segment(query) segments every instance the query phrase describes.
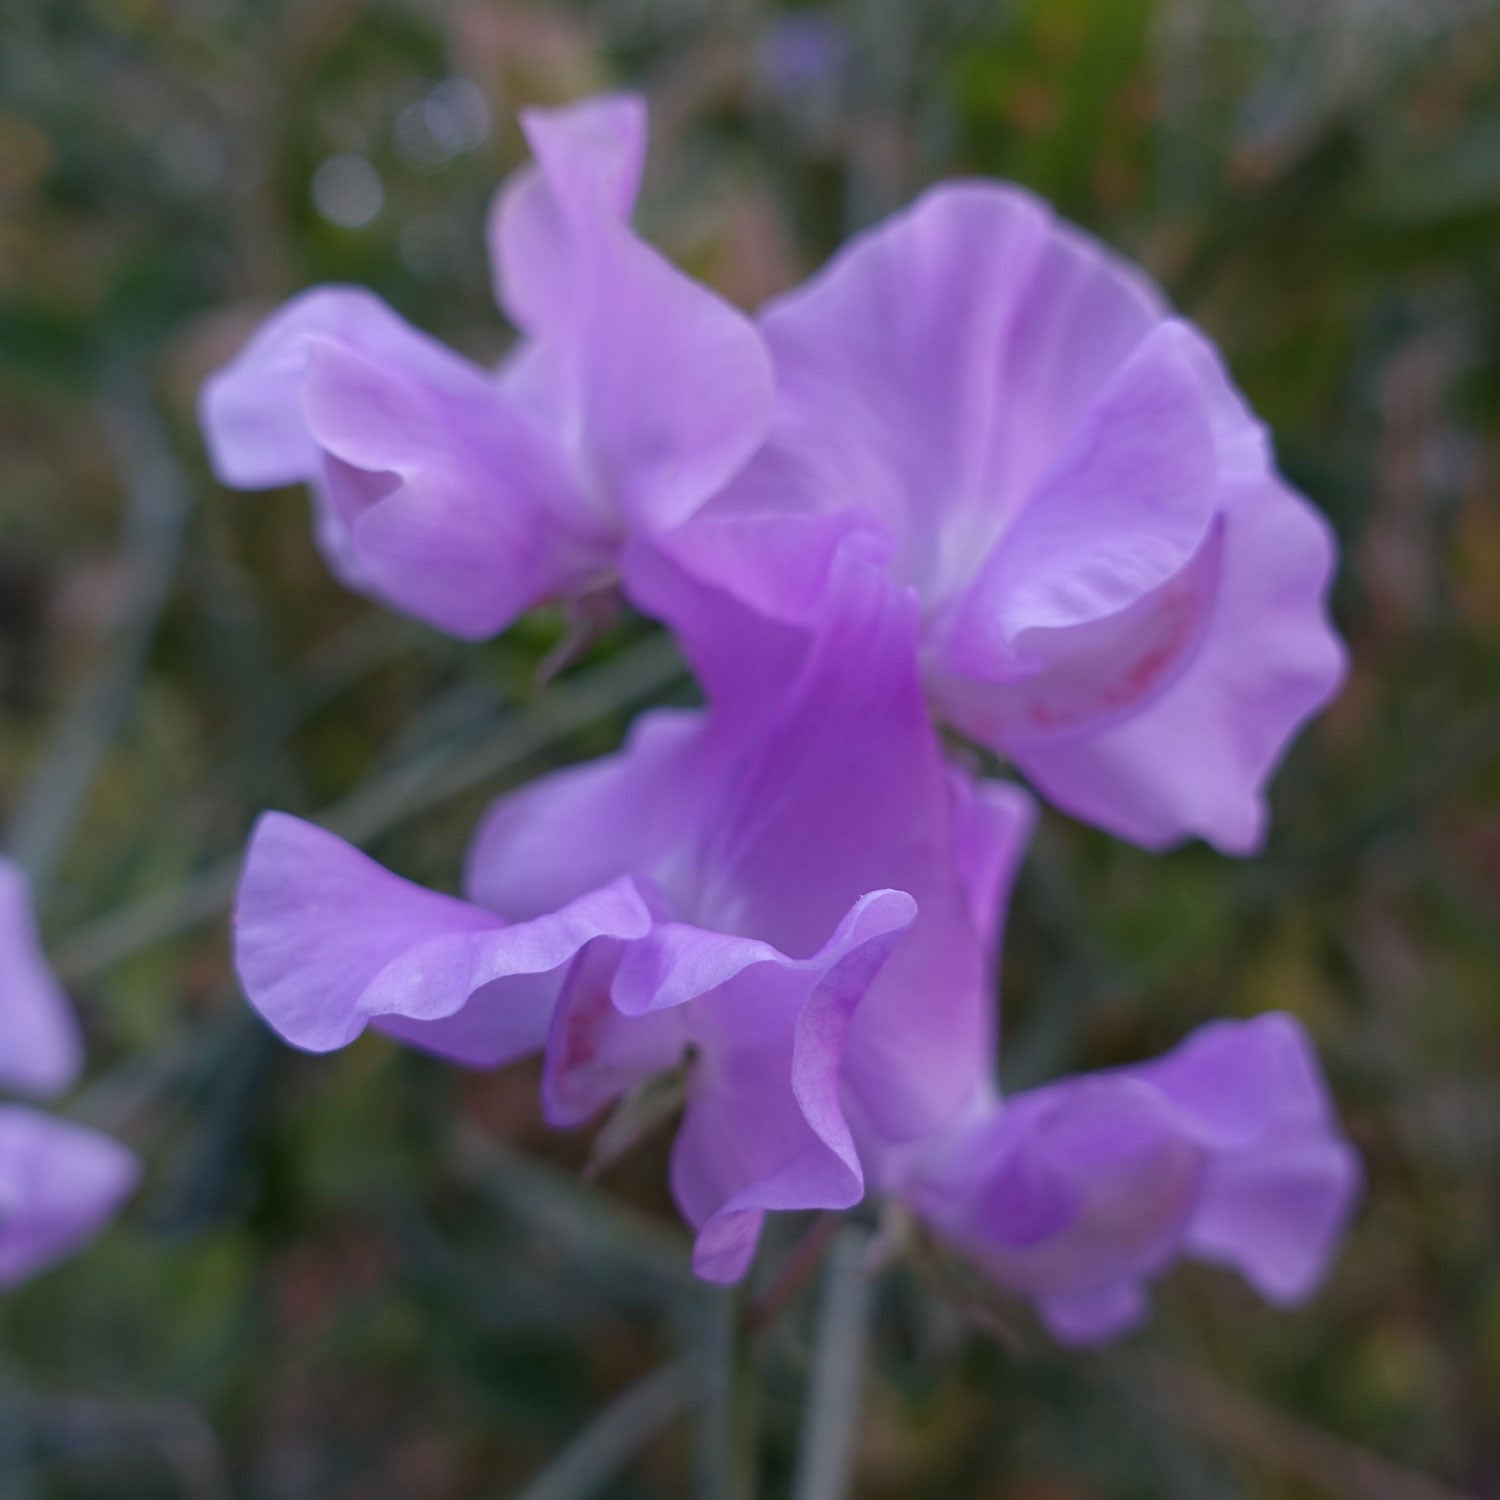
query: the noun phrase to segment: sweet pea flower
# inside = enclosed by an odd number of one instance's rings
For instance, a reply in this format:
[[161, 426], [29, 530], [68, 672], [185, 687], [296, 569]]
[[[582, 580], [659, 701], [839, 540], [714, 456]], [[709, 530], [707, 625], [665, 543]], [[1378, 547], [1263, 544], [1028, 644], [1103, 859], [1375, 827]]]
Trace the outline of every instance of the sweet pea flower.
[[1361, 1173], [1356, 1155], [1340, 1134], [1314, 1054], [1298, 1022], [1274, 1012], [1250, 1021], [1221, 1021], [1204, 1026], [1170, 1054], [1150, 1064], [1067, 1079], [1002, 1100], [991, 1099], [927, 1151], [900, 1190], [921, 1217], [1002, 1286], [1029, 1296], [1052, 1334], [1069, 1343], [1093, 1343], [1121, 1334], [1145, 1318], [1147, 1284], [1183, 1254], [1236, 1269], [1270, 1302], [1288, 1306], [1309, 1297], [1322, 1280], [1357, 1197]]
[[[13, 1286], [81, 1246], [112, 1218], [138, 1181], [138, 1166], [131, 1152], [103, 1134], [25, 1106], [0, 1104], [0, 1289]], [[42, 955], [36, 932], [29, 884], [19, 866], [0, 857], [0, 1086], [35, 1096], [57, 1094], [75, 1082], [82, 1065], [81, 1039], [68, 1002]]]
[[993, 1044], [993, 965], [1005, 895], [1030, 823], [1030, 803], [1015, 789], [975, 781], [946, 763], [926, 713], [916, 669], [916, 601], [890, 584], [882, 567], [850, 547], [834, 559], [823, 621], [811, 636], [779, 628], [679, 577], [659, 558], [633, 569], [637, 587], [677, 629], [709, 688], [709, 709], [644, 714], [619, 754], [550, 776], [499, 801], [481, 824], [469, 855], [464, 902], [411, 886], [326, 833], [279, 814], [262, 820], [252, 842], [238, 902], [236, 961], [248, 997], [283, 1038], [312, 1051], [341, 1046], [369, 1025], [460, 1062], [488, 1067], [539, 1049], [544, 1053], [544, 1108], [554, 1125], [577, 1125], [646, 1079], [685, 1065], [687, 1107], [671, 1156], [674, 1196], [697, 1233], [696, 1269], [721, 1282], [744, 1274], [767, 1210], [849, 1207], [863, 1195], [865, 1143], [906, 1140], [940, 1127], [984, 1092]]
[[499, 301], [523, 338], [498, 372], [474, 363], [409, 326], [371, 293], [346, 285], [310, 289], [281, 308], [204, 387], [199, 415], [219, 479], [238, 489], [306, 483], [313, 489], [318, 540], [343, 582], [454, 635], [483, 639], [541, 601], [584, 594], [612, 581], [623, 537], [668, 529], [689, 517], [738, 470], [764, 437], [771, 403], [769, 362], [752, 324], [633, 235], [628, 222], [642, 170], [647, 120], [641, 99], [624, 94], [520, 116], [536, 161], [506, 184], [491, 215], [490, 238]]
[[459, 636], [488, 636], [534, 604], [618, 582], [633, 605], [671, 628], [705, 689], [706, 709], [643, 714], [619, 752], [501, 797], [472, 840], [461, 899], [413, 886], [325, 831], [278, 813], [257, 825], [239, 892], [234, 958], [248, 998], [286, 1041], [317, 1053], [346, 1045], [368, 1027], [471, 1067], [542, 1054], [544, 1112], [555, 1126], [576, 1126], [661, 1075], [681, 1075], [685, 1102], [670, 1171], [701, 1276], [731, 1282], [748, 1268], [767, 1211], [850, 1207], [871, 1184], [896, 1196], [1003, 1284], [1030, 1296], [1059, 1337], [1083, 1342], [1117, 1333], [1144, 1314], [1146, 1284], [1182, 1253], [1234, 1265], [1276, 1302], [1311, 1292], [1346, 1221], [1359, 1179], [1303, 1034], [1287, 1016], [1209, 1026], [1161, 1061], [999, 1098], [994, 994], [1003, 912], [1034, 814], [1025, 794], [949, 763], [934, 715], [1008, 758], [1061, 808], [1153, 848], [1193, 834], [1244, 853], [1264, 836], [1264, 785], [1291, 735], [1337, 688], [1343, 652], [1324, 615], [1333, 546], [1317, 514], [1277, 476], [1267, 438], [1202, 334], [1172, 314], [1149, 281], [1016, 188], [950, 184], [851, 244], [826, 271], [749, 322], [665, 262], [629, 229], [645, 143], [644, 107], [620, 96], [522, 118], [536, 161], [504, 188], [490, 220], [499, 300], [522, 339], [497, 372], [443, 349], [356, 288], [319, 288], [284, 307], [205, 388], [202, 418], [220, 477], [242, 487], [308, 482], [331, 565], [350, 584]]
[[753, 462], [672, 541], [685, 565], [771, 612], [795, 619], [815, 604], [817, 565], [841, 534], [833, 518], [856, 518], [894, 538], [894, 573], [921, 597], [923, 674], [934, 709], [970, 737], [1006, 756], [1059, 808], [1153, 849], [1196, 834], [1230, 853], [1253, 851], [1265, 833], [1264, 784], [1291, 736], [1338, 688], [1344, 656], [1323, 609], [1335, 550], [1325, 523], [1276, 473], [1268, 440], [1204, 335], [1172, 314], [1146, 277], [1016, 187], [968, 181], [941, 186], [845, 247], [820, 275], [769, 305], [759, 318], [778, 386], [771, 438]]

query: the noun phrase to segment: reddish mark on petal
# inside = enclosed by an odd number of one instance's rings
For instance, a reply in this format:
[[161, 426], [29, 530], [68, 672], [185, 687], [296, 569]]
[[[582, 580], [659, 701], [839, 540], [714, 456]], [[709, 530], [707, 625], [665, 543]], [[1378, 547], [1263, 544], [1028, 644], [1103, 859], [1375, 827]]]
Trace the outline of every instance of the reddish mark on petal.
[[[1032, 729], [1043, 731], [1074, 728], [1081, 722], [1130, 708], [1152, 693], [1180, 663], [1200, 626], [1201, 582], [1196, 577], [1178, 577], [1160, 594], [1153, 638], [1125, 670], [1095, 684], [1091, 692], [1085, 669], [1081, 690], [1069, 696], [1039, 697], [1026, 704], [1025, 717]], [[1065, 680], [1071, 675], [1069, 663], [1059, 662], [1045, 675]]]

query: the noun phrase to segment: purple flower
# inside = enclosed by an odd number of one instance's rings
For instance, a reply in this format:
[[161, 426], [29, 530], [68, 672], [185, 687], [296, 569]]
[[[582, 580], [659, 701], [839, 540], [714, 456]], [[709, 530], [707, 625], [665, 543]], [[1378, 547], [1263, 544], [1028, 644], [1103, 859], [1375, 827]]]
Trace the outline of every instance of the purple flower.
[[492, 1065], [540, 1048], [545, 1054], [544, 1108], [554, 1124], [577, 1124], [651, 1075], [687, 1063], [687, 1105], [671, 1163], [674, 1194], [699, 1235], [694, 1264], [710, 1279], [732, 1280], [746, 1269], [766, 1210], [850, 1206], [863, 1194], [862, 1151], [938, 1128], [985, 1091], [993, 1041], [993, 967], [1005, 894], [1030, 822], [1029, 802], [1012, 788], [975, 782], [947, 764], [927, 718], [916, 670], [914, 602], [855, 550], [844, 550], [832, 566], [825, 617], [814, 635], [782, 630], [684, 581], [673, 591], [665, 561], [633, 570], [682, 637], [710, 688], [710, 710], [646, 714], [619, 755], [549, 777], [500, 801], [483, 822], [469, 855], [466, 903], [411, 887], [323, 832], [281, 815], [264, 818], [253, 841], [238, 903], [237, 964], [249, 998], [290, 1042], [319, 1051], [346, 1043], [367, 1024], [471, 1065]]
[[307, 482], [315, 493], [319, 539], [342, 580], [457, 636], [488, 637], [538, 602], [588, 591], [612, 579], [622, 537], [670, 528], [693, 514], [739, 469], [765, 436], [771, 401], [769, 362], [751, 323], [641, 242], [627, 226], [642, 166], [647, 121], [640, 99], [616, 95], [559, 111], [528, 110], [521, 118], [537, 162], [514, 177], [497, 199], [490, 226], [498, 299], [524, 338], [499, 371], [485, 369], [412, 329], [373, 295], [349, 286], [316, 288], [288, 302], [204, 388], [200, 414], [214, 465], [223, 482], [243, 489]]
[[1286, 1014], [1270, 1014], [1248, 1022], [1223, 1021], [1204, 1026], [1176, 1050], [1154, 1063], [1060, 1081], [986, 1106], [907, 1168], [902, 1193], [925, 1220], [1003, 1285], [1032, 1297], [1049, 1330], [1065, 1342], [1092, 1343], [1122, 1332], [1145, 1317], [1147, 1284], [1181, 1254], [1238, 1269], [1267, 1300], [1284, 1305], [1308, 1298], [1322, 1279], [1356, 1199], [1360, 1177], [1357, 1157], [1340, 1135], [1312, 1050], [1300, 1025]]
[[106, 1225], [136, 1186], [140, 1169], [132, 1152], [104, 1134], [28, 1107], [0, 1104], [0, 1289], [14, 1286], [82, 1246]]
[[[1006, 755], [1061, 808], [1153, 848], [1196, 833], [1231, 853], [1253, 850], [1264, 835], [1263, 785], [1292, 733], [1337, 690], [1344, 658], [1323, 611], [1334, 548], [1321, 518], [1276, 475], [1267, 438], [1201, 333], [1170, 314], [1146, 278], [1014, 187], [967, 182], [941, 187], [844, 249], [824, 272], [767, 308], [759, 321], [775, 365], [777, 404], [771, 439], [752, 465], [672, 543], [685, 563], [763, 607], [794, 618], [815, 598], [816, 561], [837, 538], [830, 517], [858, 517], [894, 538], [896, 575], [921, 596], [923, 673], [934, 705], [963, 732]], [[788, 587], [783, 558], [802, 553], [801, 570]]]
[[1006, 755], [1062, 808], [1153, 847], [1196, 833], [1235, 853], [1263, 837], [1263, 785], [1291, 735], [1337, 688], [1343, 654], [1323, 612], [1333, 547], [1318, 517], [1276, 474], [1267, 439], [1207, 342], [1140, 276], [1016, 189], [965, 183], [935, 190], [750, 323], [667, 264], [629, 230], [646, 132], [640, 100], [617, 97], [522, 118], [537, 161], [502, 191], [490, 221], [499, 301], [523, 337], [499, 372], [484, 370], [416, 333], [365, 292], [324, 287], [284, 307], [205, 388], [203, 420], [221, 477], [243, 486], [309, 482], [331, 564], [351, 584], [458, 635], [488, 636], [533, 604], [619, 581], [633, 605], [672, 629], [705, 689], [707, 709], [645, 714], [618, 753], [502, 797], [473, 838], [462, 899], [417, 888], [311, 824], [272, 813], [255, 830], [239, 897], [235, 960], [250, 1001], [290, 1043], [316, 1052], [343, 1046], [369, 1027], [472, 1067], [542, 1053], [544, 1112], [558, 1126], [578, 1125], [659, 1074], [682, 1072], [686, 1104], [670, 1167], [702, 1276], [732, 1281], [748, 1268], [767, 1211], [852, 1206], [870, 1181], [895, 1194], [1072, 1340], [1106, 1337], [1141, 1316], [1147, 1282], [1183, 1252], [1236, 1266], [1273, 1301], [1309, 1293], [1348, 1216], [1359, 1178], [1301, 1031], [1285, 1016], [1207, 1027], [1165, 1060], [997, 1100], [994, 989], [1004, 910], [1033, 814], [1027, 797], [950, 764], [931, 714]]
[[20, 867], [0, 855], [0, 1087], [35, 1097], [46, 1097], [68, 1089], [82, 1069], [82, 1040], [69, 1003], [42, 955], [37, 935], [29, 883]]
[[[132, 1153], [105, 1135], [25, 1106], [0, 1105], [0, 1288], [13, 1286], [71, 1251], [93, 1235], [114, 1215], [136, 1183], [139, 1168]], [[29, 884], [19, 867], [0, 857], [0, 1086], [36, 1096], [58, 1094], [75, 1082], [82, 1065], [82, 1041], [67, 1000], [39, 950]]]

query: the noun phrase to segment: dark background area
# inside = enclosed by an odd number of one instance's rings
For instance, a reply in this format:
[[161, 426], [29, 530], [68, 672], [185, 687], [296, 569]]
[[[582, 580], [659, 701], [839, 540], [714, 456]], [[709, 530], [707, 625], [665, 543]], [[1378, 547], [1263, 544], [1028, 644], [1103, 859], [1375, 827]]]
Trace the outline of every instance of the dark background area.
[[[655, 1141], [585, 1187], [587, 1140], [542, 1129], [532, 1068], [466, 1076], [371, 1038], [329, 1059], [296, 1057], [262, 1032], [228, 972], [225, 909], [243, 835], [264, 806], [329, 820], [407, 876], [452, 888], [467, 830], [490, 795], [539, 771], [613, 748], [635, 707], [692, 690], [628, 622], [544, 694], [532, 674], [563, 626], [544, 614], [484, 647], [457, 645], [342, 592], [314, 553], [302, 494], [230, 495], [210, 480], [192, 412], [197, 385], [276, 301], [319, 279], [366, 282], [417, 323], [482, 357], [509, 337], [490, 300], [481, 224], [489, 193], [523, 156], [514, 110], [622, 85], [647, 91], [654, 139], [640, 224], [679, 262], [746, 307], [795, 282], [861, 226], [943, 175], [1013, 177], [1148, 267], [1215, 339], [1276, 438], [1284, 469], [1334, 521], [1345, 551], [1335, 604], [1355, 662], [1344, 696], [1299, 742], [1275, 783], [1273, 834], [1263, 856], [1236, 863], [1199, 846], [1155, 858], [1048, 813], [1016, 898], [1004, 982], [1007, 1084], [1154, 1055], [1210, 1016], [1287, 1008], [1310, 1026], [1369, 1174], [1366, 1200], [1329, 1286], [1301, 1312], [1272, 1312], [1227, 1275], [1186, 1267], [1161, 1286], [1149, 1330], [1101, 1354], [1057, 1351], [1015, 1303], [997, 1340], [908, 1263], [883, 1278], [859, 1453], [860, 1497], [1037, 1500], [1500, 1496], [1500, 8], [1457, 0], [882, 0], [785, 10], [756, 0], [606, 0], [557, 6], [338, 0], [13, 0], [0, 15], [0, 804], [7, 846], [37, 872], [48, 941], [87, 1022], [92, 1070], [68, 1110], [123, 1134], [149, 1161], [147, 1184], [121, 1223], [88, 1252], [0, 1303], [0, 1496], [22, 1500], [245, 1496], [245, 1500], [440, 1500], [511, 1496], [619, 1390], [716, 1333], [717, 1297], [692, 1283]], [[809, 1359], [813, 1298], [804, 1294], [753, 1348], [765, 1494], [783, 1492]], [[703, 1422], [684, 1412], [604, 1494], [643, 1500], [689, 1493]]]

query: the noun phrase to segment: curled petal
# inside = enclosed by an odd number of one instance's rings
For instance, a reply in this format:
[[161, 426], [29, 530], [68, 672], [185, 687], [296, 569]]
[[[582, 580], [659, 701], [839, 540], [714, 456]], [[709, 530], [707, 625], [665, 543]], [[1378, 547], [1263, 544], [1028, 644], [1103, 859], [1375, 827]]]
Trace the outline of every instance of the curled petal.
[[1024, 664], [1027, 632], [1067, 629], [1116, 616], [1179, 573], [1201, 547], [1214, 516], [1217, 484], [1216, 455], [1210, 416], [1199, 390], [1193, 347], [1201, 338], [1180, 322], [1165, 322], [1145, 337], [1100, 393], [1079, 428], [986, 561], [954, 621], [954, 669], [987, 676], [993, 656], [1014, 668]]
[[1202, 1193], [1189, 1226], [1188, 1248], [1195, 1256], [1236, 1268], [1269, 1301], [1287, 1305], [1307, 1299], [1321, 1282], [1352, 1210], [1361, 1179], [1358, 1157], [1337, 1132], [1331, 1101], [1304, 1031], [1290, 1016], [1272, 1013], [1249, 1023], [1221, 1022], [1204, 1026], [1172, 1054], [1138, 1071], [1188, 1118], [1210, 1156]]
[[881, 940], [880, 963], [888, 956], [889, 938], [906, 930], [918, 914], [914, 900], [904, 892], [880, 891], [861, 897], [840, 922], [833, 936], [811, 956], [800, 959], [788, 956], [768, 943], [673, 922], [659, 923], [650, 934], [625, 950], [610, 989], [615, 1006], [626, 1016], [636, 1017], [698, 1001], [763, 965], [772, 966], [760, 978], [777, 977], [764, 1003], [750, 1004], [736, 1020], [737, 1029], [777, 1031], [787, 1010], [781, 1001], [780, 976], [790, 976], [790, 991], [820, 980], [830, 968], [845, 963], [851, 953], [874, 941]]
[[632, 232], [627, 221], [639, 175], [645, 124], [641, 102], [625, 95], [554, 111], [528, 110], [522, 120], [537, 160], [502, 191], [491, 222], [500, 297], [531, 340], [514, 372], [519, 386], [579, 454], [584, 492], [601, 497], [629, 529], [662, 530], [691, 516], [739, 470], [764, 439], [772, 401], [771, 363], [750, 320], [680, 271]]
[[13, 1286], [74, 1251], [102, 1229], [133, 1190], [140, 1174], [137, 1160], [129, 1150], [101, 1133], [26, 1107], [0, 1106], [0, 1287]]
[[1253, 852], [1264, 841], [1266, 822], [1265, 785], [1288, 742], [1305, 721], [1331, 701], [1344, 677], [1346, 655], [1324, 612], [1335, 547], [1326, 525], [1305, 501], [1271, 477], [1238, 497], [1224, 517], [1220, 582], [1196, 651], [1172, 683], [1137, 715], [1090, 734], [1035, 745], [1017, 744], [1012, 751], [1016, 763], [1045, 795], [1065, 810], [1153, 849], [1197, 834], [1231, 855]]
[[598, 937], [634, 938], [648, 930], [650, 915], [632, 883], [623, 879], [532, 920], [509, 924], [492, 912], [402, 881], [329, 833], [283, 814], [267, 814], [252, 837], [237, 908], [235, 960], [247, 996], [268, 1023], [289, 1042], [308, 1051], [328, 1051], [349, 1043], [369, 1024], [416, 1045], [473, 1066], [492, 1066], [538, 1049], [545, 1040], [564, 969], [584, 946]]
[[1283, 1304], [1309, 1296], [1324, 1274], [1350, 1213], [1359, 1182], [1358, 1162], [1339, 1131], [1304, 1033], [1287, 1015], [1269, 1015], [1254, 1021], [1210, 1024], [1158, 1063], [1058, 1082], [991, 1107], [938, 1147], [905, 1188], [920, 1213], [1003, 1284], [1033, 1297], [1057, 1336], [1078, 1343], [1110, 1336], [1145, 1314], [1144, 1286], [1184, 1253], [1237, 1268], [1269, 1299]]
[[200, 417], [217, 477], [230, 487], [256, 489], [310, 481], [318, 475], [322, 459], [318, 443], [308, 428], [304, 405], [304, 381], [313, 346], [332, 342], [376, 365], [401, 371], [411, 385], [466, 402], [472, 399], [483, 371], [407, 324], [376, 296], [359, 287], [325, 285], [300, 294], [271, 316], [231, 361], [207, 379], [200, 398]]
[[818, 951], [803, 960], [789, 957], [763, 942], [666, 921], [635, 944], [595, 943], [574, 962], [548, 1040], [544, 1087], [548, 1118], [557, 1124], [577, 1124], [646, 1079], [689, 1056], [688, 1104], [673, 1156], [673, 1188], [685, 1216], [699, 1231], [694, 1267], [707, 1279], [730, 1282], [744, 1275], [766, 1211], [848, 1207], [863, 1194], [863, 1170], [839, 1098], [842, 1049], [850, 1018], [915, 917], [915, 903], [902, 892], [880, 891], [859, 899]]
[[492, 635], [538, 602], [589, 586], [608, 574], [611, 543], [608, 524], [590, 512], [554, 446], [480, 372], [464, 399], [423, 386], [395, 366], [378, 364], [330, 340], [313, 343], [303, 390], [307, 422], [324, 455], [319, 487], [333, 515], [327, 524], [364, 585], [400, 609], [458, 636], [475, 639]]
[[20, 866], [0, 856], [0, 1085], [39, 1098], [63, 1091], [75, 1081], [83, 1066], [82, 1040], [69, 1002], [46, 960], [38, 943], [30, 886]]
[[489, 235], [497, 301], [518, 328], [536, 336], [557, 328], [565, 318], [582, 268], [577, 264], [578, 231], [599, 218], [629, 223], [644, 163], [647, 129], [645, 103], [637, 96], [622, 94], [599, 97], [566, 109], [524, 111], [522, 125], [537, 161], [515, 174], [496, 197], [490, 213]]
[[1115, 614], [1066, 628], [1027, 630], [1021, 655], [980, 647], [967, 654], [975, 674], [962, 676], [952, 668], [949, 652], [935, 651], [930, 659], [929, 682], [934, 701], [953, 724], [980, 743], [1001, 751], [1017, 761], [1045, 761], [1054, 745], [1079, 742], [1139, 716], [1189, 668], [1207, 630], [1221, 578], [1224, 522], [1216, 516], [1198, 549], [1180, 571]]
[[1107, 384], [1070, 442], [944, 620], [928, 647], [929, 678], [936, 697], [956, 723], [982, 742], [1007, 752], [1028, 740], [1099, 727], [1142, 710], [1183, 669], [1199, 642], [1219, 584], [1219, 466], [1211, 403], [1200, 388], [1200, 337], [1180, 322], [1164, 322], [1146, 336]]
[[[859, 900], [817, 955], [799, 962], [777, 955], [736, 965], [750, 953], [688, 956], [693, 942], [674, 941], [675, 960], [661, 969], [643, 963], [668, 991], [686, 997], [681, 982], [684, 967], [705, 978], [730, 973], [694, 1005], [687, 1025], [698, 1052], [686, 1114], [673, 1151], [672, 1184], [680, 1208], [698, 1231], [693, 1267], [704, 1278], [725, 1283], [739, 1279], [749, 1267], [766, 1211], [851, 1207], [863, 1194], [863, 1170], [840, 1100], [841, 1061], [848, 1025], [916, 914], [905, 893], [883, 890]], [[714, 934], [700, 934], [701, 948], [736, 945]], [[635, 975], [620, 985], [627, 994]]]
[[238, 357], [207, 382], [202, 417], [216, 466], [225, 482], [252, 487], [303, 480], [315, 486], [320, 541], [336, 572], [347, 582], [451, 633], [471, 638], [488, 636], [540, 600], [587, 584], [608, 567], [608, 527], [588, 508], [560, 454], [499, 388], [491, 375], [406, 325], [379, 300], [355, 289], [323, 288], [300, 296], [271, 318]]

